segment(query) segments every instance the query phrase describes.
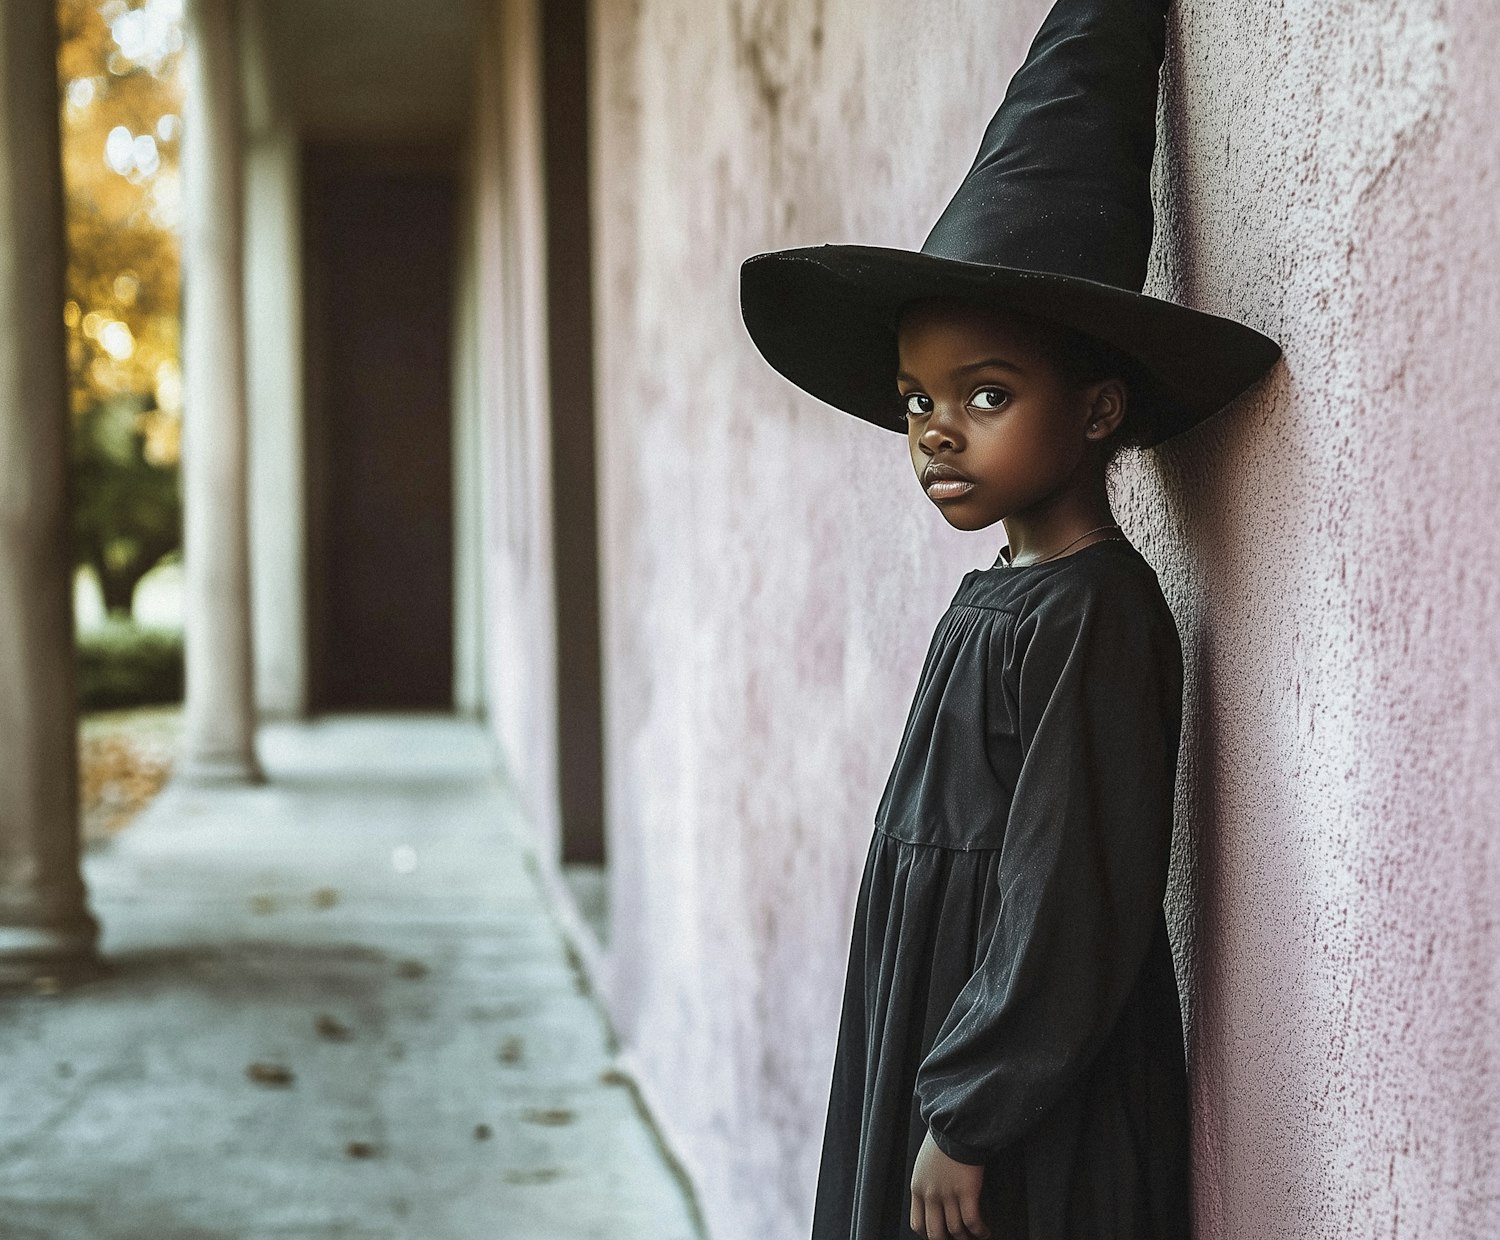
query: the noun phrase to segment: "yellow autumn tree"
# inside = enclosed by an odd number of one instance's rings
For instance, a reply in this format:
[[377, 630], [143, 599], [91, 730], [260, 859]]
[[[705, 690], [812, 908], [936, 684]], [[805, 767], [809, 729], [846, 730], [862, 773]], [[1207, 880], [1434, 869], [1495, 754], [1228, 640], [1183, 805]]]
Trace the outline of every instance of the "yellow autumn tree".
[[95, 568], [109, 611], [129, 614], [136, 582], [180, 543], [180, 504], [177, 477], [181, 425], [179, 179], [178, 161], [181, 127], [181, 0], [58, 0], [59, 42], [58, 64], [68, 256], [66, 301], [61, 310], [67, 325], [71, 405], [74, 418], [75, 530], [78, 560]]

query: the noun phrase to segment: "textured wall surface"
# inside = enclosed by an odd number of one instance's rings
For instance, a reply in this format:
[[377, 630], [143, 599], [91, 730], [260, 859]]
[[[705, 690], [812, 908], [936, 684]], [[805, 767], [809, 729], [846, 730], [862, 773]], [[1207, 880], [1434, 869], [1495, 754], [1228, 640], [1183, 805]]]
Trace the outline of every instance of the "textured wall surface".
[[481, 425], [470, 442], [484, 455], [482, 584], [488, 636], [481, 657], [488, 720], [514, 774], [522, 801], [546, 848], [554, 846], [559, 833], [556, 733], [556, 646], [552, 617], [554, 572], [547, 404], [541, 101], [537, 0], [493, 0], [483, 8], [466, 191], [464, 261], [474, 265], [472, 327], [478, 337], [471, 386], [458, 388], [479, 402]]
[[[1172, 24], [1158, 163], [1159, 232], [1149, 290], [1242, 318], [1284, 342], [1287, 359], [1252, 396], [1186, 438], [1125, 463], [1116, 512], [1161, 574], [1184, 636], [1191, 683], [1172, 912], [1190, 1016], [1199, 1230], [1205, 1238], [1473, 1237], [1500, 1232], [1500, 1171], [1496, 1164], [1496, 754], [1500, 696], [1494, 617], [1500, 556], [1488, 519], [1500, 492], [1494, 393], [1500, 389], [1500, 224], [1495, 211], [1498, 28], [1491, 8], [1418, 0], [1292, 0], [1259, 6], [1181, 0]], [[750, 346], [737, 314], [737, 264], [756, 250], [826, 240], [917, 246], [962, 174], [1048, 3], [868, 0], [596, 0], [594, 37], [601, 516], [613, 936], [609, 992], [622, 1037], [673, 1142], [698, 1181], [716, 1237], [791, 1240], [807, 1231], [854, 893], [874, 810], [932, 626], [965, 569], [993, 562], [1004, 532], [953, 533], [918, 489], [900, 438], [823, 407], [779, 380]]]

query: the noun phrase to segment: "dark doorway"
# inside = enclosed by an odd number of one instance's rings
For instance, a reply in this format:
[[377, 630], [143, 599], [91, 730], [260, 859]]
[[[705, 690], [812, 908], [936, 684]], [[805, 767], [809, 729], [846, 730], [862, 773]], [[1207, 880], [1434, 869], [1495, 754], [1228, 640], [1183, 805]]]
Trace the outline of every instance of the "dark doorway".
[[544, 165], [546, 199], [549, 372], [551, 397], [553, 520], [556, 590], [559, 790], [563, 858], [583, 912], [600, 928], [604, 922], [602, 865], [605, 861], [600, 640], [595, 451], [595, 413], [590, 198], [587, 1], [551, 0], [542, 8]]
[[608, 936], [605, 821], [595, 451], [595, 409], [590, 204], [590, 151], [588, 81], [588, 0], [551, 0], [542, 7], [544, 169], [546, 198], [549, 375], [551, 391], [553, 517], [556, 592], [558, 773], [563, 873], [578, 911], [602, 944]]
[[451, 336], [457, 197], [453, 155], [448, 149], [308, 147], [303, 164], [307, 369], [310, 704], [313, 710], [452, 708], [453, 576]]

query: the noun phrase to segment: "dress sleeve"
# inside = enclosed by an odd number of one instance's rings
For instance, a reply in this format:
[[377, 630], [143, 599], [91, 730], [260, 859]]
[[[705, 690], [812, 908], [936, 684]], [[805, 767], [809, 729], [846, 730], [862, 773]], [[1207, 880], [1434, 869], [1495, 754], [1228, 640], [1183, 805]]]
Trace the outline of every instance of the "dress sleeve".
[[961, 1163], [980, 1164], [1020, 1137], [1083, 1071], [1107, 1037], [1139, 972], [1162, 910], [1168, 866], [1181, 713], [1181, 654], [1176, 628], [1158, 592], [1131, 582], [1075, 581], [1052, 591], [1016, 621], [1012, 683], [1023, 754], [996, 871], [1001, 898], [991, 936], [920, 1067], [916, 1084], [920, 1114], [939, 1148]]

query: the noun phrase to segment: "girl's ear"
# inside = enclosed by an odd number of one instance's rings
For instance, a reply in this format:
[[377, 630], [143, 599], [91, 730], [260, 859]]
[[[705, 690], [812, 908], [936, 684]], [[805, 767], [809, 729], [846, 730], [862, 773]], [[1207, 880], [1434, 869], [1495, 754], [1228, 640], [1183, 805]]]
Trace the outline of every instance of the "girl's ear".
[[1122, 422], [1126, 412], [1127, 394], [1123, 383], [1117, 379], [1107, 379], [1090, 386], [1089, 418], [1085, 430], [1086, 437], [1093, 440], [1102, 440], [1108, 438]]

